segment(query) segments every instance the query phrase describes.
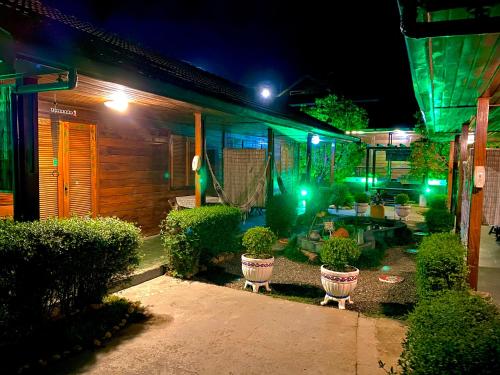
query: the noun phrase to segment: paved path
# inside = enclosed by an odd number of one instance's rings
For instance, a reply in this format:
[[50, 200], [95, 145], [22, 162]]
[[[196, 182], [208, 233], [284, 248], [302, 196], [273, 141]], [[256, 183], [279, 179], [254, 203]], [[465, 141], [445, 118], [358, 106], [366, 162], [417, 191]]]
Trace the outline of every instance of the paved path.
[[72, 373], [97, 374], [140, 374], [157, 375], [212, 374], [216, 375], [233, 374], [370, 374], [385, 374], [378, 367], [378, 359], [395, 365], [400, 352], [405, 329], [401, 324], [393, 320], [368, 318], [354, 312], [304, 304], [197, 282], [186, 282], [163, 276], [117, 293], [132, 300], [139, 300], [150, 309], [153, 316], [147, 323], [130, 327], [121, 338], [116, 338], [105, 348], [77, 359], [72, 364]]

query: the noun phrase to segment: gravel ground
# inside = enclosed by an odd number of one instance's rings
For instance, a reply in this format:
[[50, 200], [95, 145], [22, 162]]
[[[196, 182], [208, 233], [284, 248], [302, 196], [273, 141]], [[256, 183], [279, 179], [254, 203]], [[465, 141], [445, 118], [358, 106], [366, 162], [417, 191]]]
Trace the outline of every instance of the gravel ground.
[[[382, 264], [391, 267], [390, 271], [384, 272], [379, 269], [362, 269], [356, 289], [351, 297], [354, 303], [345, 305], [348, 309], [369, 314], [379, 314], [399, 318], [404, 317], [415, 301], [415, 256], [404, 252], [405, 247], [392, 247], [386, 251]], [[273, 290], [270, 295], [313, 304], [318, 304], [324, 298], [324, 292], [321, 285], [319, 265], [308, 264], [292, 261], [276, 253], [275, 262], [271, 286]], [[236, 289], [242, 289], [245, 281], [241, 272], [241, 265], [239, 256], [219, 264], [219, 269], [206, 271], [199, 275], [200, 280], [211, 282]], [[404, 281], [398, 284], [390, 284], [378, 281], [378, 277], [383, 274], [397, 275], [404, 277]], [[337, 308], [337, 303], [330, 302], [329, 306]], [[260, 293], [265, 293], [262, 287]], [[249, 293], [252, 288], [248, 288]]]

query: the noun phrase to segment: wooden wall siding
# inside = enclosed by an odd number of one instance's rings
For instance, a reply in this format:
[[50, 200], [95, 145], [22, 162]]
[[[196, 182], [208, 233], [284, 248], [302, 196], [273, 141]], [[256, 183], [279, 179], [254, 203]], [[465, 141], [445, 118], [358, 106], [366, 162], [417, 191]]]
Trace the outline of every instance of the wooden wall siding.
[[170, 144], [171, 156], [170, 154], [171, 186], [172, 189], [184, 189], [187, 187], [194, 187], [194, 180], [195, 176], [190, 165], [195, 154], [194, 138], [176, 135], [173, 135], [169, 138], [171, 139]]
[[58, 163], [59, 159], [59, 123], [56, 121], [54, 122], [47, 118], [40, 118], [38, 126], [39, 136], [39, 177], [40, 181], [39, 185], [40, 203], [40, 218], [43, 219], [50, 217], [58, 217], [59, 213], [58, 197], [59, 171]]
[[[159, 225], [170, 209], [168, 199], [178, 196], [195, 194], [193, 188], [184, 186], [175, 190], [171, 189], [169, 174], [172, 174], [169, 157], [171, 132], [168, 127], [170, 119], [164, 119], [159, 116], [154, 117], [115, 114], [105, 109], [97, 111], [90, 108], [78, 108], [77, 117], [52, 115], [52, 119], [82, 123], [96, 124], [96, 134], [97, 150], [96, 154], [97, 168], [96, 194], [97, 202], [96, 214], [103, 216], [116, 216], [124, 220], [137, 223], [146, 235], [159, 233]], [[49, 117], [51, 102], [40, 102], [40, 114]], [[186, 166], [187, 159], [185, 156], [182, 167]], [[71, 106], [58, 105], [62, 108], [71, 108]]]
[[0, 217], [9, 217], [13, 216], [13, 195], [12, 193], [8, 193], [0, 192]]
[[285, 187], [289, 193], [293, 193], [297, 186], [298, 185], [299, 175], [298, 167], [299, 163], [297, 156], [298, 152], [298, 147], [297, 143], [283, 138], [281, 138], [276, 142], [275, 149], [275, 157], [276, 175], [280, 175]]

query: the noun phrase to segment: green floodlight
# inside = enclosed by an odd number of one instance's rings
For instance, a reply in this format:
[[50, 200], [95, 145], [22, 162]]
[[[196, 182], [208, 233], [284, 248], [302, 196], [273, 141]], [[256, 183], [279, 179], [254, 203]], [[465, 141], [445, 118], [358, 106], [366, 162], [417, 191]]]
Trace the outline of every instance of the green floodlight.
[[431, 190], [428, 186], [425, 190], [426, 193], [430, 193], [431, 191]]
[[308, 195], [308, 191], [305, 189], [301, 189], [300, 193], [302, 197], [306, 197]]

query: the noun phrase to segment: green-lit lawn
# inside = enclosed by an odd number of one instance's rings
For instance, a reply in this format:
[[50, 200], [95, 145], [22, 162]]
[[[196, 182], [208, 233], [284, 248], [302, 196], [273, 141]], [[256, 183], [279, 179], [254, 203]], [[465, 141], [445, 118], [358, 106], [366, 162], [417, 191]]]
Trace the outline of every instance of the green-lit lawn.
[[165, 262], [164, 250], [162, 245], [160, 235], [145, 238], [143, 244], [140, 249], [140, 251], [142, 254], [142, 258], [138, 268], [138, 270], [142, 270], [150, 268], [164, 264]]

